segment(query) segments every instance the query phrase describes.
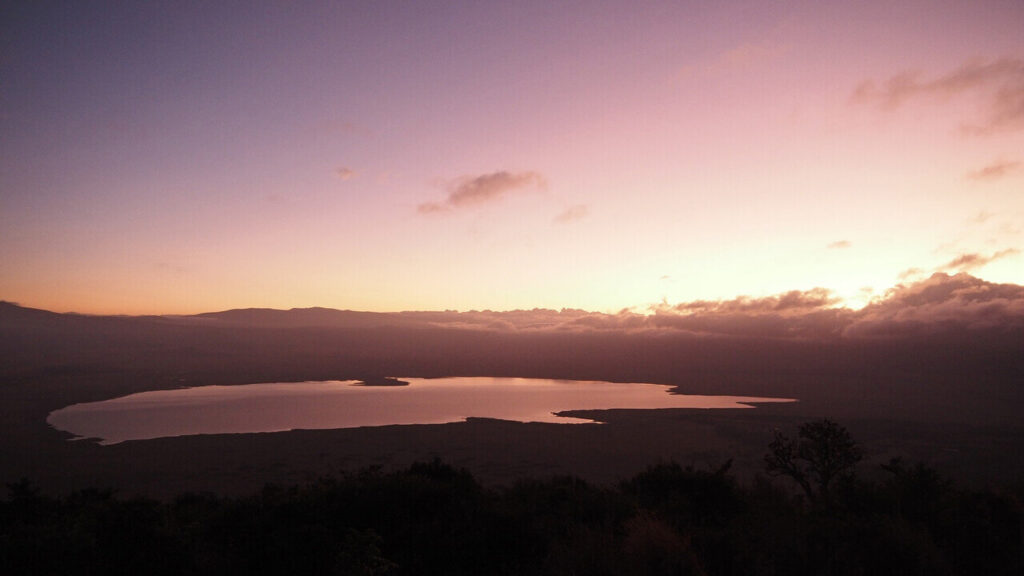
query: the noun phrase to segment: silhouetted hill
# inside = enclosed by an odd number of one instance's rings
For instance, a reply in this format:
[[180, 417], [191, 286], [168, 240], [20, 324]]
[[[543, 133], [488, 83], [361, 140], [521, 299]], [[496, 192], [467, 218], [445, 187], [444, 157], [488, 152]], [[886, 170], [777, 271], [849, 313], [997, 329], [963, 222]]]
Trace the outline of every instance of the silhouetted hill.
[[192, 318], [217, 321], [227, 324], [242, 325], [258, 327], [288, 328], [311, 327], [364, 327], [388, 324], [392, 315], [380, 313], [351, 311], [317, 307], [311, 308], [295, 308], [288, 310], [282, 310], [262, 308], [234, 309], [225, 311], [199, 314], [181, 318]]
[[66, 315], [39, 309], [24, 307], [17, 304], [5, 301], [0, 301], [0, 325], [9, 325], [13, 323], [40, 323], [60, 321], [68, 316]]

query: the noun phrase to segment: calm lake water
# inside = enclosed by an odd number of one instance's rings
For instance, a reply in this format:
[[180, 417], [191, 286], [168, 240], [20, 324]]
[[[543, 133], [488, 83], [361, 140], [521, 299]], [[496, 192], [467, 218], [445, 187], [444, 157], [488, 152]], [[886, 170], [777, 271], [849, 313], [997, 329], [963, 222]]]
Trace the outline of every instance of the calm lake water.
[[298, 429], [330, 429], [372, 426], [451, 423], [474, 417], [529, 422], [568, 423], [592, 423], [592, 420], [558, 416], [561, 411], [622, 408], [635, 409], [690, 408], [753, 408], [749, 403], [793, 401], [788, 399], [726, 396], [673, 395], [667, 385], [508, 378], [456, 378], [424, 379], [406, 378], [407, 386], [364, 386], [355, 381], [331, 381], [199, 387], [140, 393], [100, 402], [77, 404], [52, 412], [46, 420], [54, 427], [82, 438], [99, 438], [104, 445], [123, 441], [198, 434], [271, 432]]

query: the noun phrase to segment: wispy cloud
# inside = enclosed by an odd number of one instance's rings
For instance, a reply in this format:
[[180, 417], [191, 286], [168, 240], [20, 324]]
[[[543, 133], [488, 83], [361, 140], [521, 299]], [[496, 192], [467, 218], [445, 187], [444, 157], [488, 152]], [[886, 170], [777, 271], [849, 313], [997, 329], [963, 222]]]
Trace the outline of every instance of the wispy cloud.
[[335, 171], [336, 174], [341, 180], [346, 181], [351, 179], [357, 176], [357, 171], [347, 167], [343, 167], [339, 168]]
[[832, 249], [842, 249], [849, 248], [853, 245], [850, 241], [846, 240], [838, 240], [840, 241], [835, 241], [828, 244], [825, 248]]
[[481, 205], [494, 202], [511, 192], [533, 188], [546, 188], [546, 181], [543, 175], [533, 171], [519, 172], [500, 171], [476, 176], [465, 176], [452, 181], [448, 186], [449, 193], [443, 201], [422, 203], [418, 207], [418, 212], [424, 214], [435, 213]]
[[1000, 160], [985, 166], [979, 169], [968, 172], [966, 176], [967, 179], [977, 181], [993, 181], [1001, 178], [1018, 170], [1022, 163], [1018, 161], [1008, 161]]
[[554, 217], [553, 221], [558, 224], [568, 223], [579, 220], [586, 217], [589, 213], [589, 208], [585, 205], [575, 205], [569, 207]]
[[992, 213], [982, 210], [973, 215], [968, 221], [971, 224], [983, 224], [991, 219], [993, 215]]
[[916, 267], [911, 267], [899, 273], [898, 278], [901, 280], [905, 280], [912, 277], [916, 277], [921, 275], [925, 272], [923, 269]]
[[976, 61], [965, 64], [944, 75], [931, 79], [922, 79], [920, 72], [904, 71], [880, 82], [870, 79], [863, 82], [854, 90], [851, 100], [855, 103], [876, 105], [884, 109], [895, 109], [912, 100], [925, 97], [938, 97], [943, 98], [969, 92], [980, 93], [987, 99], [987, 110], [981, 124], [967, 125], [963, 127], [966, 134], [986, 134], [997, 131], [1024, 127], [1024, 60], [1016, 58], [1003, 58], [991, 61]]
[[1010, 248], [996, 252], [989, 256], [984, 256], [977, 253], [972, 253], [962, 254], [936, 269], [937, 272], [967, 272], [984, 266], [993, 261], [1006, 257], [1018, 254], [1020, 251], [1014, 248]]

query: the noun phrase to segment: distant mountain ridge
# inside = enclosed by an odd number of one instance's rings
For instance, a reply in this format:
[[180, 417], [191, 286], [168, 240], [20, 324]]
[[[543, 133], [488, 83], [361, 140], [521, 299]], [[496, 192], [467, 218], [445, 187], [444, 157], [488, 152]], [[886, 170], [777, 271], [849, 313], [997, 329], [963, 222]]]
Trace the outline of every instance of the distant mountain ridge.
[[318, 307], [310, 308], [294, 308], [287, 310], [260, 308], [233, 309], [217, 312], [204, 313], [180, 317], [216, 320], [229, 324], [274, 327], [315, 327], [319, 326], [342, 327], [362, 327], [389, 323], [388, 319], [393, 315], [387, 313], [365, 312]]
[[721, 301], [702, 301], [652, 307], [646, 314], [627, 310], [612, 314], [571, 309], [556, 310], [544, 309], [501, 311], [449, 311], [368, 312], [317, 307], [288, 309], [248, 308], [188, 315], [146, 316], [96, 316], [54, 313], [3, 302], [0, 308], [0, 322], [57, 322], [71, 319], [101, 321], [278, 329], [309, 328], [359, 329], [378, 328], [423, 328], [506, 332], [597, 333], [669, 333], [750, 338], [829, 340], [839, 338], [910, 338], [940, 336], [944, 338], [969, 338], [968, 333], [1014, 338], [1024, 334], [1024, 285], [991, 283], [963, 273], [954, 276], [938, 273], [925, 280], [892, 288], [885, 296], [858, 310], [838, 307], [828, 291], [820, 288], [761, 298], [740, 297]]
[[0, 319], [13, 319], [18, 318], [37, 319], [62, 316], [62, 314], [41, 309], [26, 307], [20, 305], [16, 303], [0, 300]]

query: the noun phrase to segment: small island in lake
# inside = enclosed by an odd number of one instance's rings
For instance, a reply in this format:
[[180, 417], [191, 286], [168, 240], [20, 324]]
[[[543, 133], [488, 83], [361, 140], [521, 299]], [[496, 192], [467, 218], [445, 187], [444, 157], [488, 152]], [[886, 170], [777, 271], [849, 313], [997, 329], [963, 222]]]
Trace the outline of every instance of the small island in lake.
[[355, 384], [359, 386], [408, 386], [410, 382], [388, 377], [372, 377], [363, 379]]

